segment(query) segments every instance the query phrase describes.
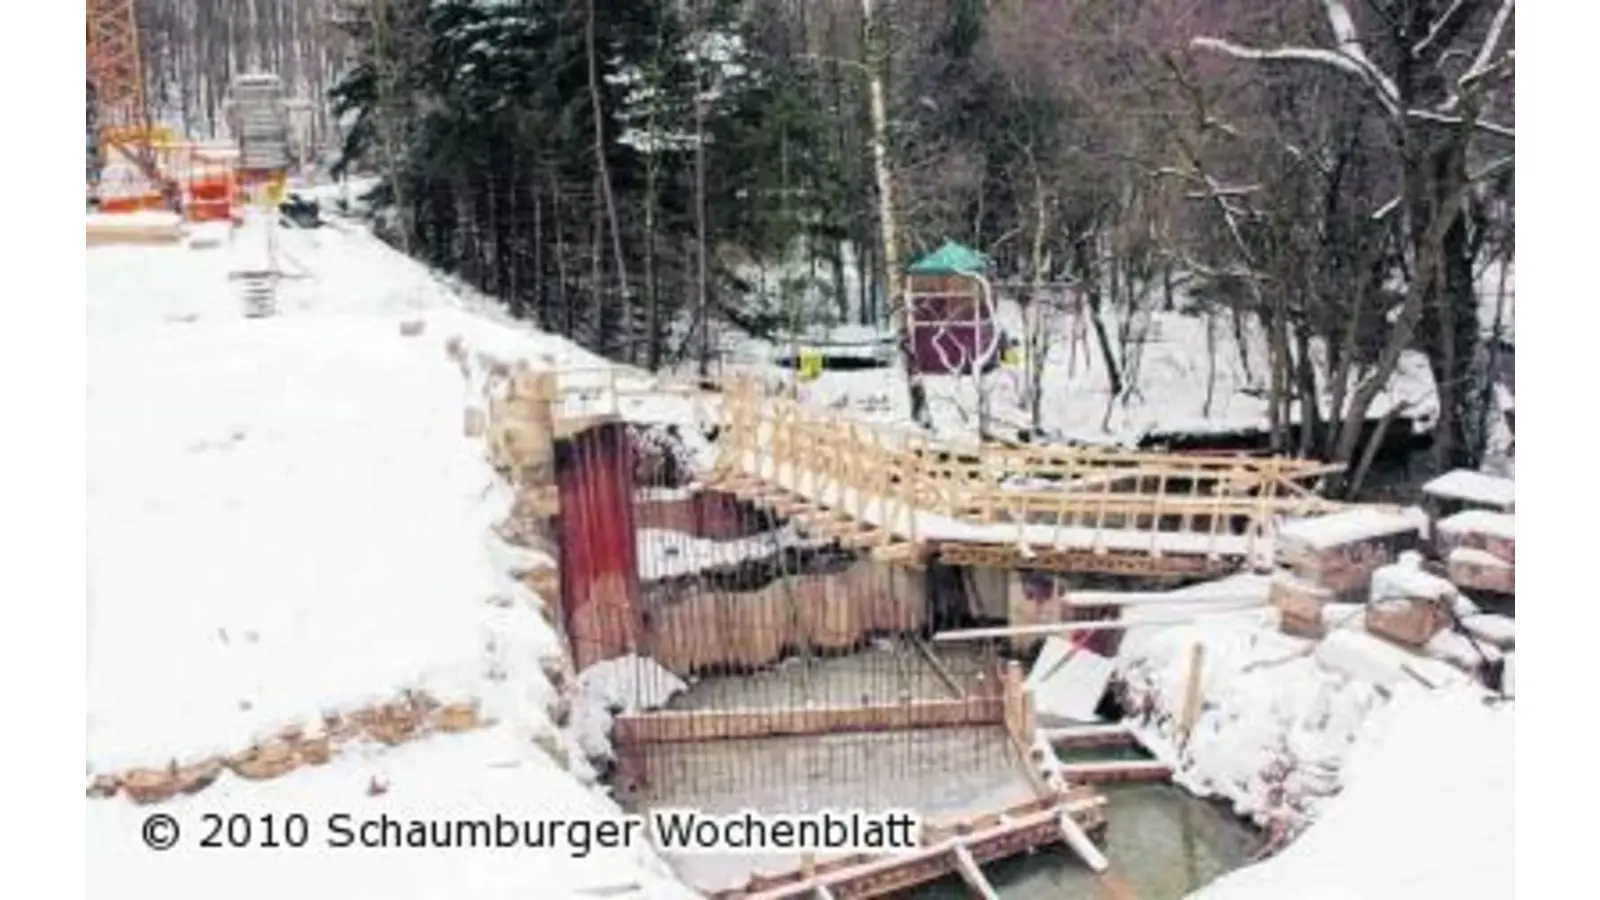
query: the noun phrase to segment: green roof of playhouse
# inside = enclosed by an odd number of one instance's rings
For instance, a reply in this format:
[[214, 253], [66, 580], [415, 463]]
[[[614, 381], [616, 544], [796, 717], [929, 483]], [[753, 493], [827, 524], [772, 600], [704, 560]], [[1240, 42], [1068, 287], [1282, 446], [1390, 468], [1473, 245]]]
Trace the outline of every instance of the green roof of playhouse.
[[979, 273], [986, 271], [990, 261], [982, 254], [968, 247], [947, 240], [942, 246], [912, 263], [907, 270], [908, 274], [923, 275], [941, 275]]

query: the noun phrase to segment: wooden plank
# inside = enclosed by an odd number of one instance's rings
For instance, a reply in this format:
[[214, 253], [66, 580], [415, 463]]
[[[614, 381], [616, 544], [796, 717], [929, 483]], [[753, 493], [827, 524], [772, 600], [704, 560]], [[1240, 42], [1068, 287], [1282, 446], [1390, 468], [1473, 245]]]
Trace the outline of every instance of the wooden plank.
[[1051, 746], [1073, 748], [1089, 748], [1127, 746], [1135, 744], [1135, 738], [1125, 725], [1119, 723], [1107, 725], [1091, 725], [1060, 727], [1041, 729], [1040, 734]]
[[1057, 824], [1065, 841], [1084, 861], [1087, 866], [1097, 874], [1105, 872], [1109, 869], [1109, 862], [1096, 846], [1081, 825], [1070, 815], [1063, 813], [1057, 818]]
[[958, 837], [913, 852], [874, 859], [869, 862], [820, 874], [809, 880], [801, 881], [766, 891], [725, 895], [746, 897], [750, 900], [787, 900], [812, 893], [819, 884], [849, 897], [872, 897], [888, 895], [948, 875], [956, 865], [952, 849], [959, 844], [965, 848], [976, 864], [1012, 855], [1060, 839], [1060, 810], [1053, 808], [1018, 817], [997, 826]]
[[938, 545], [937, 553], [941, 561], [949, 565], [959, 565], [1073, 573], [1094, 573], [1176, 578], [1221, 575], [1238, 571], [1243, 559], [1223, 555], [1210, 556], [1169, 549], [1157, 558], [1144, 551], [1098, 553], [1091, 550], [1074, 550], [1034, 548], [1026, 555], [1014, 544], [960, 544], [944, 542]]
[[1186, 676], [1184, 698], [1179, 728], [1181, 746], [1186, 746], [1199, 710], [1202, 697], [1204, 649], [1205, 645], [1200, 641], [1195, 641], [1191, 646]]
[[1129, 781], [1168, 781], [1173, 774], [1170, 765], [1153, 760], [1115, 760], [1077, 763], [1063, 763], [1059, 769], [1060, 775], [1070, 782], [1080, 784], [1093, 784]]
[[968, 886], [980, 900], [999, 900], [999, 896], [988, 881], [975, 859], [964, 844], [958, 843], [951, 849], [957, 869]]
[[953, 698], [964, 698], [966, 693], [947, 668], [937, 657], [933, 652], [931, 646], [919, 636], [913, 636], [911, 640], [919, 653], [949, 690]]
[[845, 707], [822, 707], [786, 709], [678, 711], [624, 714], [615, 719], [613, 735], [616, 742], [632, 744], [755, 738], [783, 736], [999, 724], [1004, 722], [1003, 701], [1001, 697], [969, 697], [955, 700], [915, 700], [894, 704], [873, 704]]
[[1124, 620], [1083, 622], [1068, 622], [1021, 626], [1002, 626], [954, 630], [935, 634], [933, 638], [937, 642], [1007, 638], [1022, 635], [1046, 635], [1093, 631], [1119, 630], [1131, 628], [1185, 624], [1205, 615], [1236, 613], [1264, 607], [1265, 603], [1253, 602], [1248, 604], [1214, 606], [1195, 610], [1181, 615], [1128, 621]]

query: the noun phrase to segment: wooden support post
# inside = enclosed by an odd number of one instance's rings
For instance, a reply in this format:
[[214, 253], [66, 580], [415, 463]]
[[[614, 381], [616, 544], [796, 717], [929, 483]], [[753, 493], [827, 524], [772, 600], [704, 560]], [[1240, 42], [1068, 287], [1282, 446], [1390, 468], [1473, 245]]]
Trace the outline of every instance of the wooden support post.
[[1191, 648], [1186, 678], [1184, 698], [1180, 722], [1181, 746], [1186, 747], [1200, 708], [1202, 697], [1204, 644], [1196, 640]]
[[930, 645], [919, 636], [913, 636], [911, 640], [916, 648], [950, 692], [953, 698], [963, 699], [967, 696], [965, 691], [934, 653]]
[[1055, 791], [1039, 770], [1032, 753], [1036, 732], [1036, 726], [1032, 695], [1027, 686], [1021, 662], [1009, 660], [1002, 673], [1002, 706], [1004, 726], [1011, 745], [1018, 757], [1018, 763], [1036, 794], [1041, 797], [1051, 797]]
[[952, 849], [958, 871], [974, 895], [984, 900], [1000, 900], [998, 896], [968, 849], [964, 844], [956, 844]]
[[1062, 812], [1059, 817], [1060, 828], [1065, 843], [1084, 860], [1085, 864], [1096, 874], [1105, 873], [1109, 868], [1109, 862], [1083, 828], [1070, 813]]

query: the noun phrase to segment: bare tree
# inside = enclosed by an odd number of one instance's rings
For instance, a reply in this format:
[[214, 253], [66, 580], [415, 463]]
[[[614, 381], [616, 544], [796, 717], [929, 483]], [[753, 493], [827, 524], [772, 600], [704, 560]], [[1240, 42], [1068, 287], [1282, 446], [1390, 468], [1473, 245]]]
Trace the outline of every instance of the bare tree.
[[[1406, 285], [1405, 298], [1373, 370], [1355, 386], [1336, 444], [1337, 458], [1352, 460], [1367, 410], [1392, 377], [1403, 352], [1420, 334], [1432, 367], [1440, 406], [1434, 453], [1438, 467], [1475, 463], [1482, 450], [1481, 438], [1468, 433], [1478, 392], [1471, 387], [1482, 374], [1473, 371], [1479, 335], [1474, 264], [1476, 253], [1468, 210], [1486, 179], [1511, 168], [1513, 126], [1491, 118], [1507, 102], [1500, 89], [1510, 82], [1515, 52], [1509, 48], [1513, 0], [1373, 0], [1370, 26], [1363, 30], [1344, 0], [1318, 0], [1332, 46], [1288, 45], [1264, 49], [1210, 36], [1193, 40], [1198, 49], [1265, 64], [1303, 66], [1348, 79], [1361, 86], [1367, 104], [1388, 128], [1400, 182], [1399, 197], [1383, 211], [1397, 219]], [[1483, 140], [1500, 145], [1496, 155], [1484, 159]]]

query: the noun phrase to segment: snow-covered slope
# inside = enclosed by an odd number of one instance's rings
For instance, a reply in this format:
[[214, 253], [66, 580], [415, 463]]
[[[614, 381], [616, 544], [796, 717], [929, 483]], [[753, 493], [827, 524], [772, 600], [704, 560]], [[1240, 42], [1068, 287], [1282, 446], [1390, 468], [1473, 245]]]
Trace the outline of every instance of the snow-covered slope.
[[[434, 733], [393, 747], [358, 739], [339, 745], [330, 761], [257, 782], [225, 773], [196, 795], [141, 808], [122, 796], [87, 800], [91, 892], [125, 897], [382, 896], [394, 898], [569, 896], [588, 888], [613, 896], [688, 896], [648, 848], [597, 850], [581, 858], [565, 850], [336, 850], [322, 846], [330, 813], [436, 820], [449, 818], [600, 819], [620, 812], [597, 788], [563, 708], [568, 703], [546, 673], [560, 673], [560, 645], [533, 596], [507, 574], [527, 554], [502, 544], [489, 531], [512, 499], [462, 425], [472, 389], [443, 347], [455, 335], [472, 347], [584, 368], [603, 364], [568, 343], [477, 314], [424, 270], [358, 231], [279, 235], [284, 266], [306, 276], [283, 282], [275, 318], [246, 320], [229, 272], [260, 260], [266, 234], [251, 226], [220, 247], [91, 248], [88, 255], [88, 496], [89, 590], [87, 763], [91, 775], [231, 755], [290, 726], [315, 728], [327, 713], [348, 713], [409, 691], [480, 703], [486, 727], [462, 733]], [[309, 817], [312, 842], [298, 849], [203, 850], [205, 812]], [[185, 832], [177, 850], [157, 854], [141, 845], [140, 823], [154, 810], [173, 815]], [[421, 320], [422, 334], [402, 336], [399, 324]]]
[[[1509, 704], [1493, 708], [1465, 674], [1439, 661], [1415, 656], [1365, 633], [1360, 626], [1360, 606], [1333, 605], [1326, 611], [1330, 634], [1319, 642], [1281, 634], [1271, 608], [1208, 616], [1189, 624], [1129, 630], [1120, 649], [1116, 667], [1126, 689], [1130, 725], [1143, 743], [1174, 768], [1175, 780], [1198, 795], [1219, 797], [1266, 828], [1273, 841], [1294, 837], [1280, 855], [1236, 873], [1194, 896], [1208, 900], [1265, 900], [1270, 897], [1351, 900], [1511, 897], [1512, 715]], [[1173, 592], [1172, 603], [1136, 608], [1148, 615], [1206, 603], [1212, 598], [1266, 596], [1268, 577], [1246, 574]], [[1204, 646], [1200, 669], [1202, 703], [1186, 741], [1179, 725], [1195, 645]], [[1424, 690], [1419, 677], [1436, 686]]]
[[1511, 704], [1491, 708], [1467, 692], [1438, 693], [1407, 685], [1362, 733], [1346, 765], [1344, 790], [1306, 833], [1271, 860], [1236, 871], [1191, 897], [1195, 900], [1273, 900], [1323, 897], [1350, 900], [1499, 900], [1514, 896], [1514, 710]]

